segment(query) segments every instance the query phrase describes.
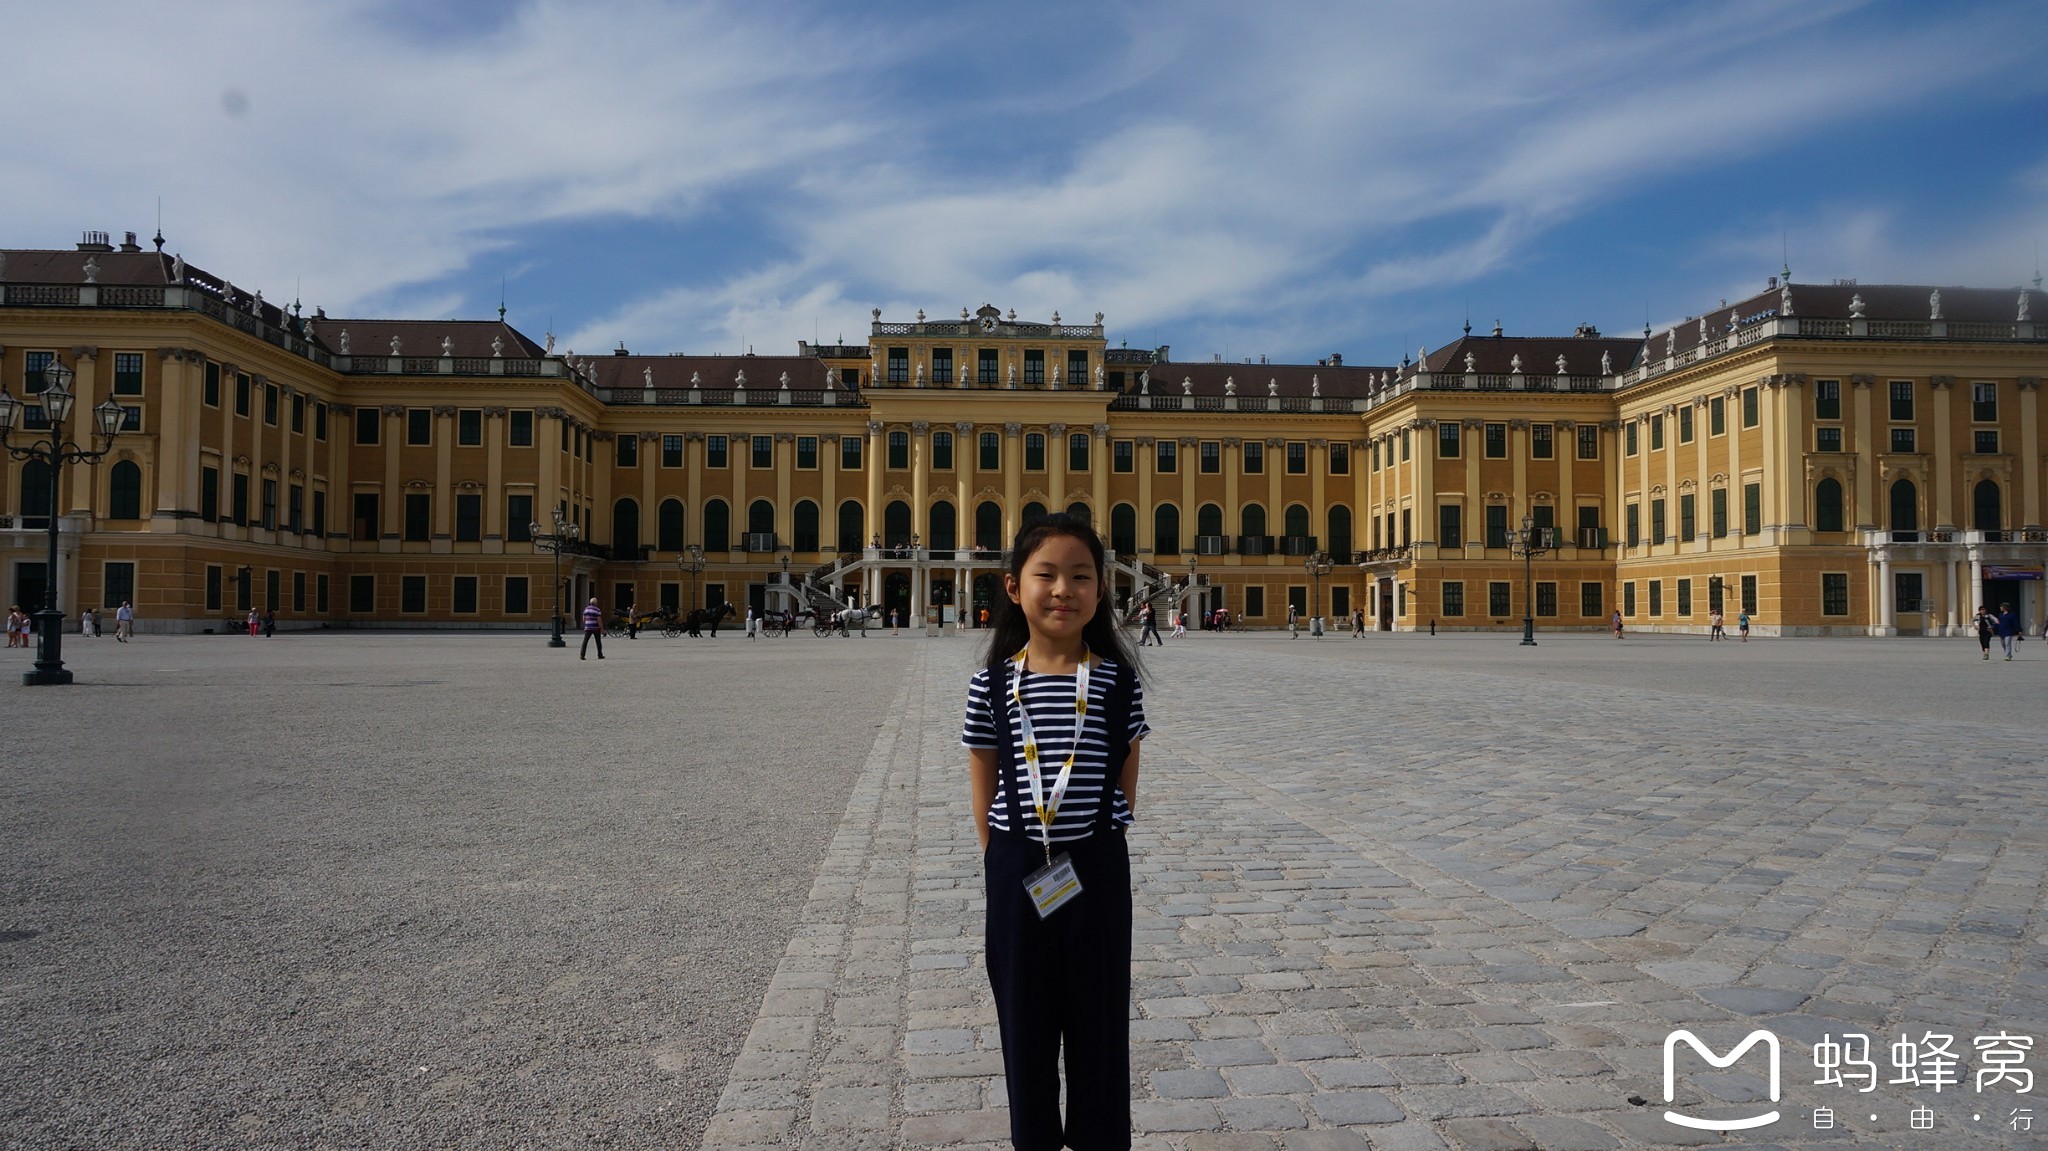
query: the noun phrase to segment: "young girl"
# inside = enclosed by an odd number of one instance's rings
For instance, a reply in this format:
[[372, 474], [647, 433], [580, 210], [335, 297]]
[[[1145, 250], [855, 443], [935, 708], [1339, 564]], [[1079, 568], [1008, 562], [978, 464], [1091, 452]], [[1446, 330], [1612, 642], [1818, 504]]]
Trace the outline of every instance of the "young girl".
[[[970, 680], [963, 738], [969, 753], [973, 817], [985, 853], [987, 962], [1000, 1025], [1014, 1147], [1022, 1151], [1125, 1151], [1130, 1147], [1129, 1026], [1132, 917], [1130, 866], [1123, 834], [1136, 810], [1140, 739], [1147, 733], [1137, 667], [1118, 632], [1112, 606], [1102, 596], [1105, 563], [1102, 542], [1086, 522], [1062, 513], [1033, 521], [1015, 541], [984, 669]], [[1059, 1063], [1064, 1044], [1068, 1114], [1059, 1115]]]

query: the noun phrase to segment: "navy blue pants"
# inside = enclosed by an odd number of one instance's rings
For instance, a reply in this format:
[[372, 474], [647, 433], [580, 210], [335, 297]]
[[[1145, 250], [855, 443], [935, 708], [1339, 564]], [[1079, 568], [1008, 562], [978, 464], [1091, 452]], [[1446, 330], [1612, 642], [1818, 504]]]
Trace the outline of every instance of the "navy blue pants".
[[[1070, 854], [1083, 892], [1042, 921], [1024, 888], [1025, 877], [1045, 864], [1047, 852], [1037, 840], [995, 832], [985, 857], [987, 881], [986, 954], [1002, 1038], [1013, 1145], [1019, 1151], [1128, 1151], [1130, 1145], [1129, 1031], [1132, 912], [1130, 864], [1123, 833], [1103, 831], [1078, 842], [1053, 844], [1053, 852]], [[1059, 1111], [1059, 1060], [1064, 1043], [1068, 1111], [1063, 1125]]]

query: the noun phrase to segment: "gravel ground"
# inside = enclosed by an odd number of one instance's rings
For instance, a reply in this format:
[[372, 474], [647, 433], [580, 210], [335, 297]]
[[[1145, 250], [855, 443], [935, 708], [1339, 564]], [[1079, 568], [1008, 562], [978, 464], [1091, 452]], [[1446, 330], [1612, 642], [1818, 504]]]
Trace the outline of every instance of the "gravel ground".
[[0, 1146], [12, 1148], [672, 1148], [696, 1145], [908, 661], [920, 640], [613, 640], [605, 662], [547, 649], [539, 636], [310, 634], [276, 637], [144, 637], [132, 644], [68, 639], [65, 656], [81, 682], [68, 689], [19, 687], [20, 652], [0, 667], [0, 719], [11, 737], [0, 771]]

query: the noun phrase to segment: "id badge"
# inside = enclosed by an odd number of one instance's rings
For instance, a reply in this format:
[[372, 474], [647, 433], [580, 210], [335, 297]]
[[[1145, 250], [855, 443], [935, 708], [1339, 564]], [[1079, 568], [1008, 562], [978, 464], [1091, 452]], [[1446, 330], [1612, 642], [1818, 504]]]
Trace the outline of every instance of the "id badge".
[[1063, 853], [1054, 857], [1050, 863], [1029, 875], [1024, 882], [1026, 888], [1041, 919], [1047, 918], [1055, 911], [1080, 893], [1082, 889], [1068, 854]]

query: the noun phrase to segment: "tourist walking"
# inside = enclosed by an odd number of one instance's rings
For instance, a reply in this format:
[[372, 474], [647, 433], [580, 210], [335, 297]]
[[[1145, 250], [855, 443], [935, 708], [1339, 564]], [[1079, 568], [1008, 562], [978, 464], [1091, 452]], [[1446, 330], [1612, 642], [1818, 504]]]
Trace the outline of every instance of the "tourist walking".
[[1996, 632], [1997, 620], [1987, 609], [1980, 605], [1977, 609], [1972, 625], [1979, 642], [1982, 660], [1989, 661], [1991, 641]]
[[21, 637], [22, 633], [20, 621], [22, 614], [20, 605], [11, 605], [6, 617], [6, 648], [15, 648], [21, 646]]
[[583, 641], [578, 659], [587, 659], [590, 646], [595, 640], [599, 660], [605, 659], [602, 642], [603, 614], [597, 598], [593, 597], [588, 601], [582, 613]]
[[80, 637], [85, 638], [91, 638], [94, 634], [92, 625], [93, 621], [91, 608], [81, 610], [80, 625]]
[[1147, 602], [1142, 605], [1140, 610], [1141, 628], [1140, 647], [1146, 646], [1148, 638], [1154, 645], [1163, 646], [1163, 640], [1156, 626], [1156, 620], [1152, 604]]
[[637, 640], [637, 626], [638, 620], [637, 603], [629, 603], [627, 611], [627, 628], [629, 640]]
[[1613, 614], [1611, 620], [1613, 636], [1618, 640], [1623, 638], [1624, 628], [1623, 616], [1620, 610], [1616, 609]]
[[260, 625], [260, 616], [258, 611], [253, 608], [249, 611], [246, 621], [248, 636], [253, 637], [258, 636]]
[[1725, 639], [1724, 616], [1720, 609], [1714, 609], [1710, 614], [1710, 627], [1709, 638], [1711, 642]]
[[1362, 638], [1365, 633], [1365, 614], [1362, 607], [1353, 610], [1352, 619], [1352, 633], [1354, 638]]
[[1746, 643], [1750, 633], [1751, 621], [1749, 614], [1746, 609], [1738, 612], [1738, 629], [1740, 642]]
[[[1148, 733], [1135, 660], [1125, 651], [1113, 605], [1100, 594], [1106, 579], [1102, 542], [1085, 520], [1057, 513], [1032, 522], [1016, 539], [985, 664], [970, 680], [961, 742], [968, 748], [974, 828], [984, 850], [986, 958], [1003, 1053], [1012, 1145], [1020, 1149], [1130, 1147], [1131, 869], [1125, 834], [1137, 805], [1141, 739]], [[1066, 1115], [1060, 1113], [1062, 1065], [1065, 1072]]]
[[1186, 638], [1186, 613], [1184, 609], [1177, 608], [1172, 611], [1172, 637], [1177, 638]]
[[758, 622], [753, 608], [749, 606], [744, 622], [745, 632], [750, 640], [758, 640]]
[[117, 610], [116, 615], [117, 626], [116, 633], [117, 642], [127, 642], [133, 638], [133, 630], [135, 617], [131, 602], [124, 600]]
[[1290, 639], [1299, 639], [1298, 611], [1291, 603], [1287, 609], [1286, 626], [1290, 634]]
[[2006, 661], [2011, 661], [2014, 656], [2014, 645], [2023, 632], [2021, 623], [2009, 604], [2001, 603], [1996, 622], [1996, 629]]
[[276, 622], [275, 610], [266, 610], [262, 617], [262, 633], [265, 638], [274, 638]]

